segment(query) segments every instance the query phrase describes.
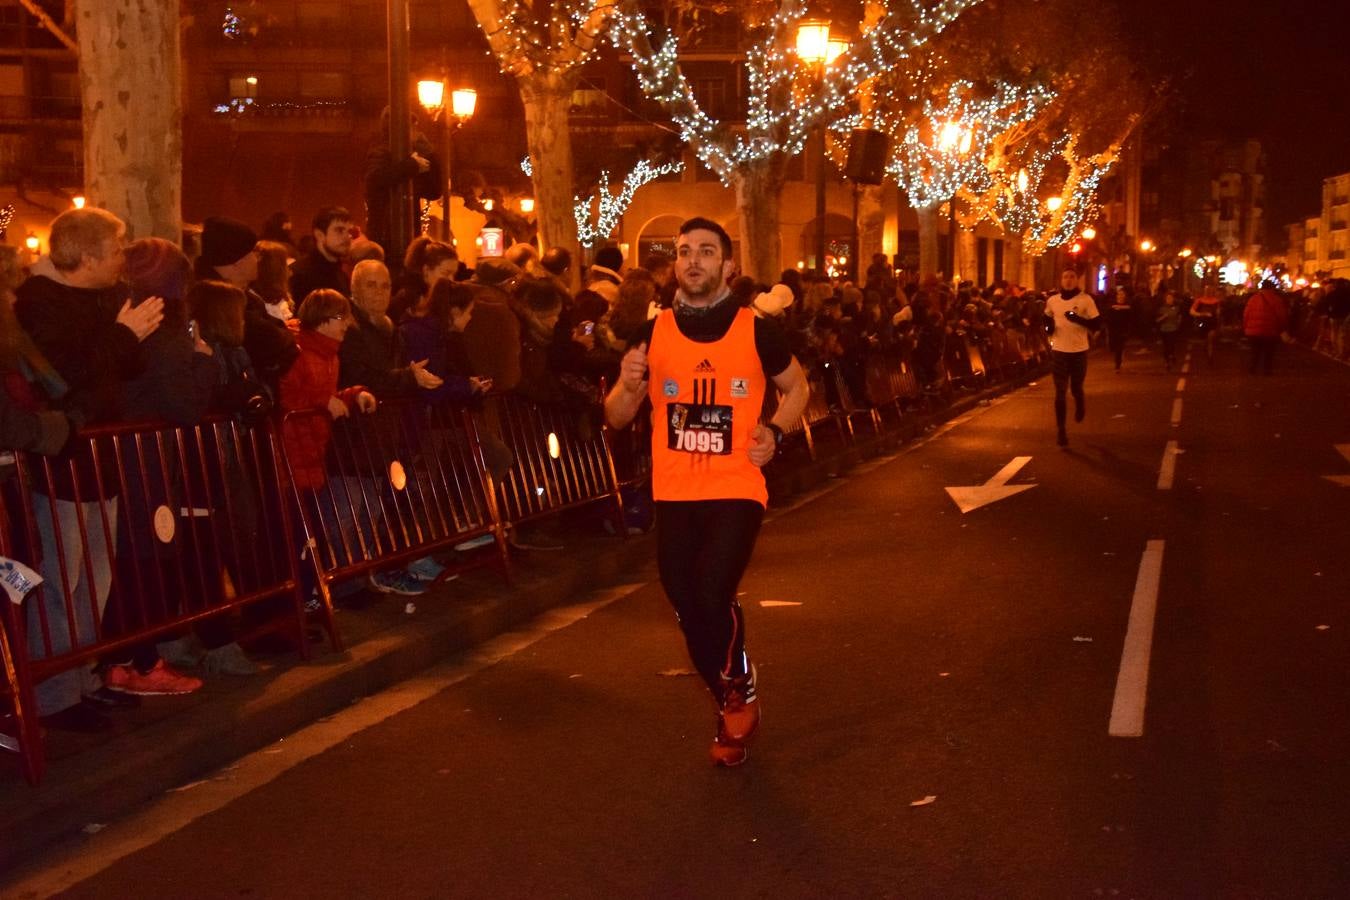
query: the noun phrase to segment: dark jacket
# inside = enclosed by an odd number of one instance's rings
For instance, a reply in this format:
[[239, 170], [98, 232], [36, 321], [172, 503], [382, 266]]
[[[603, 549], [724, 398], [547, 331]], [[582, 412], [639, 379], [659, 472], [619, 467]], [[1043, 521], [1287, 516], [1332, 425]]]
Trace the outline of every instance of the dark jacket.
[[256, 373], [274, 394], [281, 377], [293, 363], [298, 355], [294, 333], [282, 322], [267, 312], [265, 302], [260, 295], [250, 290], [246, 293], [244, 347]]
[[[350, 277], [340, 261], [330, 261], [316, 249], [308, 255], [292, 263], [289, 287], [291, 296], [298, 307], [311, 291], [324, 288], [335, 290], [350, 298]], [[260, 364], [255, 357], [255, 365]]]
[[[64, 396], [44, 398], [53, 406], [65, 411], [83, 423], [110, 422], [122, 418], [123, 391], [126, 381], [140, 374], [143, 368], [141, 345], [132, 330], [116, 322], [117, 313], [128, 295], [123, 287], [95, 290], [70, 287], [43, 276], [33, 276], [17, 288], [16, 317], [37, 348], [69, 387]], [[73, 462], [78, 477], [79, 499], [88, 502], [99, 498], [98, 480], [88, 442], [75, 441], [65, 448], [54, 465], [53, 489], [58, 499], [75, 500], [77, 495], [68, 462]], [[101, 471], [104, 497], [116, 496], [118, 481], [115, 460], [110, 453], [103, 453]]]
[[364, 385], [382, 400], [415, 394], [418, 389], [416, 381], [403, 350], [403, 344], [398, 329], [382, 330], [361, 307], [352, 304], [353, 325], [347, 331], [339, 351], [340, 365], [338, 383], [340, 387], [359, 384]]
[[[367, 217], [366, 231], [371, 239], [385, 249], [391, 257], [401, 256], [403, 249], [389, 246], [392, 230], [391, 209], [391, 193], [393, 188], [403, 182], [409, 182], [413, 196], [419, 200], [431, 200], [441, 197], [442, 166], [425, 137], [418, 135], [409, 149], [429, 160], [430, 168], [425, 172], [419, 172], [417, 162], [410, 155], [402, 160], [395, 160], [390, 151], [388, 138], [383, 134], [371, 147], [367, 155], [364, 182]], [[408, 226], [411, 230], [415, 222], [410, 214]], [[416, 229], [408, 231], [409, 235], [416, 235]]]
[[496, 286], [474, 285], [475, 295], [474, 312], [463, 335], [475, 374], [492, 378], [494, 391], [511, 391], [521, 382], [521, 334], [519, 321], [507, 294]]
[[165, 421], [174, 426], [190, 426], [196, 424], [208, 411], [217, 374], [217, 366], [212, 357], [195, 351], [193, 341], [182, 323], [171, 323], [167, 318], [160, 328], [147, 337], [142, 344], [144, 367], [140, 374], [126, 383], [123, 407], [124, 418], [132, 421], [149, 419]]
[[473, 398], [473, 391], [468, 378], [471, 369], [463, 351], [463, 342], [455, 340], [460, 337], [457, 333], [451, 332], [430, 316], [405, 316], [398, 329], [402, 343], [409, 358], [415, 360], [427, 360], [426, 370], [440, 377], [444, 382], [441, 387], [421, 393], [430, 402], [448, 401], [465, 404]]

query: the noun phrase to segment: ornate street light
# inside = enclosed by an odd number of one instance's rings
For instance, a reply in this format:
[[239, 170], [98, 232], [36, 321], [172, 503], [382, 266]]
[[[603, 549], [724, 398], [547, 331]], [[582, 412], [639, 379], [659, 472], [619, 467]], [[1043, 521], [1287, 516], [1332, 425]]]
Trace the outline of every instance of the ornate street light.
[[451, 89], [449, 108], [445, 105], [447, 85], [446, 80], [425, 79], [417, 81], [417, 93], [419, 104], [433, 117], [440, 115], [443, 127], [442, 162], [442, 239], [448, 243], [452, 241], [451, 220], [451, 202], [453, 143], [453, 130], [473, 116], [476, 106], [476, 90], [469, 88]]
[[[824, 69], [848, 46], [830, 38], [830, 21], [813, 19], [800, 22], [797, 28], [796, 41], [797, 54], [800, 60], [816, 69], [819, 76], [823, 77]], [[825, 261], [825, 208], [826, 165], [825, 158], [825, 132], [822, 124], [819, 130], [819, 150], [816, 163], [816, 268], [828, 277]]]

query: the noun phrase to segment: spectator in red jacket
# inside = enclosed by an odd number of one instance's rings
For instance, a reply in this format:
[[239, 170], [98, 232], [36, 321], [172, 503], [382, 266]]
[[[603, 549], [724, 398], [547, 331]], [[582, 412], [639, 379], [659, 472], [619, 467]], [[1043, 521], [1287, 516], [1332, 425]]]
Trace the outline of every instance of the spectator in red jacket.
[[316, 492], [326, 484], [325, 456], [332, 434], [331, 421], [351, 414], [353, 407], [364, 413], [374, 412], [376, 398], [360, 384], [338, 390], [339, 348], [353, 320], [349, 300], [333, 289], [319, 289], [310, 293], [301, 304], [298, 314], [300, 329], [296, 339], [300, 354], [280, 382], [280, 405], [283, 411], [325, 409], [328, 415], [301, 416], [287, 420], [283, 429], [283, 444], [296, 487]]
[[1255, 375], [1259, 365], [1267, 376], [1271, 374], [1276, 349], [1288, 323], [1288, 308], [1283, 298], [1271, 286], [1264, 286], [1249, 298], [1243, 313], [1244, 333], [1251, 347], [1250, 372]]

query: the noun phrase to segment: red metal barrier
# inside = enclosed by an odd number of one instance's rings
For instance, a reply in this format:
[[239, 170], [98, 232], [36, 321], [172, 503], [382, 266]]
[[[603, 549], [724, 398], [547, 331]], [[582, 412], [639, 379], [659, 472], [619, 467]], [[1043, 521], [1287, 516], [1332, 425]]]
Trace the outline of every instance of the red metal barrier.
[[88, 668], [95, 659], [134, 648], [256, 602], [280, 597], [287, 612], [283, 622], [297, 633], [302, 654], [307, 654], [294, 560], [286, 551], [289, 522], [270, 431], [247, 429], [230, 419], [214, 418], [194, 427], [170, 428], [154, 423], [117, 424], [82, 430], [61, 458], [19, 458], [3, 512], [11, 526], [0, 540], [0, 553], [32, 563], [46, 581], [28, 595], [21, 615], [8, 614], [7, 630], [15, 665], [18, 719], [25, 727], [25, 768], [30, 781], [39, 779], [43, 769], [41, 749], [36, 743], [40, 693], [49, 704], [66, 704], [68, 692], [77, 703]]
[[[415, 399], [382, 402], [373, 414], [354, 413], [334, 423], [325, 461], [326, 478], [321, 486], [297, 482], [290, 439], [281, 442], [286, 469], [300, 515], [304, 544], [314, 551], [305, 555], [326, 610], [331, 610], [330, 585], [394, 566], [484, 536], [492, 536], [504, 575], [509, 575], [506, 545], [489, 472], [474, 421], [466, 412], [449, 405], [429, 405]], [[326, 410], [288, 411], [283, 420], [283, 434], [311, 419], [330, 420]], [[336, 647], [341, 638], [330, 629]]]
[[622, 534], [623, 511], [617, 472], [602, 430], [603, 414], [597, 406], [541, 406], [515, 394], [490, 394], [476, 420], [480, 434], [498, 439], [511, 452], [512, 462], [496, 485], [499, 507], [504, 522], [516, 524], [595, 502], [611, 502], [618, 516], [617, 527]]

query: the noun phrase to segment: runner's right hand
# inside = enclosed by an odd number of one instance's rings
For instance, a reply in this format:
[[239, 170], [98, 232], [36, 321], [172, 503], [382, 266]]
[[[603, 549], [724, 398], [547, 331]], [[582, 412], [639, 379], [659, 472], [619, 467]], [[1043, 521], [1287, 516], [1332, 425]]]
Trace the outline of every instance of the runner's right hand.
[[648, 345], [644, 342], [636, 347], [629, 349], [622, 360], [619, 380], [626, 390], [632, 393], [640, 393], [645, 392], [645, 386], [648, 379], [648, 364], [647, 353]]

